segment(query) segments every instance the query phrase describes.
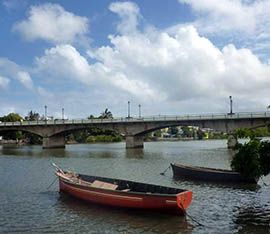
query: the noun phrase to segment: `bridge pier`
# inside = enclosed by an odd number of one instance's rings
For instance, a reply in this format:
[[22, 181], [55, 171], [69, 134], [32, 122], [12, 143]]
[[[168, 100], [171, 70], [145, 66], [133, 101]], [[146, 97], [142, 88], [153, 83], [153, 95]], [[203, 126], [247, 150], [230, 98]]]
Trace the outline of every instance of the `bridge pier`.
[[143, 140], [143, 136], [126, 136], [126, 148], [143, 148], [144, 146]]
[[43, 137], [43, 142], [42, 147], [43, 149], [54, 148], [65, 148], [65, 139], [64, 135], [56, 135], [48, 137]]

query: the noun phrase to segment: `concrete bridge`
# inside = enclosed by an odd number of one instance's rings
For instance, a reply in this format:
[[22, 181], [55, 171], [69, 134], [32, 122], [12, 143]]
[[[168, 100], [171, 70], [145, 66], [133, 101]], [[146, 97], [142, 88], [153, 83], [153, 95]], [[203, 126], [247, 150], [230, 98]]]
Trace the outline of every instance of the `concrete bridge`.
[[65, 136], [76, 131], [86, 129], [92, 127], [96, 127], [102, 129], [106, 129], [115, 131], [125, 136], [126, 142], [126, 148], [143, 148], [143, 139], [145, 134], [163, 128], [175, 126], [197, 126], [201, 128], [208, 128], [224, 132], [229, 133], [238, 128], [256, 128], [268, 125], [270, 122], [270, 112], [260, 112], [254, 113], [251, 112], [247, 113], [221, 114], [192, 115], [174, 116], [155, 116], [139, 118], [125, 118], [103, 119], [91, 119], [57, 120], [46, 120], [14, 122], [6, 122], [0, 123], [0, 136], [1, 132], [16, 131], [30, 132], [43, 138], [43, 148], [54, 148], [65, 147]]

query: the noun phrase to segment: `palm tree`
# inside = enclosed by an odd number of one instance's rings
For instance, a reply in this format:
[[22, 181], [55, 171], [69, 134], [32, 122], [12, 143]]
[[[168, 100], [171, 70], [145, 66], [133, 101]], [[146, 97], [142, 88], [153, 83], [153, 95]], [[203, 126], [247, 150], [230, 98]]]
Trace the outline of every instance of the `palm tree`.
[[107, 109], [109, 108], [106, 108], [104, 112], [102, 112], [100, 116], [99, 117], [99, 118], [104, 119], [112, 119], [113, 117], [112, 113], [110, 113], [112, 112]]

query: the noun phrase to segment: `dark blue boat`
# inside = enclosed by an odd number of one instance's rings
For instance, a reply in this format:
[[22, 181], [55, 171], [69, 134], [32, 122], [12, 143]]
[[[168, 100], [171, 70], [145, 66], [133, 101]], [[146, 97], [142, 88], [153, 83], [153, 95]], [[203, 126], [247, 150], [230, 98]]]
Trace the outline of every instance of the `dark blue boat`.
[[189, 166], [173, 163], [171, 165], [173, 172], [174, 178], [181, 178], [195, 180], [208, 181], [215, 182], [236, 183], [240, 183], [255, 184], [258, 182], [258, 178], [250, 178], [244, 177], [239, 173], [234, 171], [221, 169], [207, 168], [203, 167]]

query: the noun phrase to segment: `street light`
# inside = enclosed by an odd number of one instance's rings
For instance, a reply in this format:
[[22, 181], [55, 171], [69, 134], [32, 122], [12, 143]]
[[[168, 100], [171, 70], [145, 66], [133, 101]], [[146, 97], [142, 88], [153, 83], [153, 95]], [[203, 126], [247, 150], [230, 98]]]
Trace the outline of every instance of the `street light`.
[[232, 105], [233, 105], [232, 96], [229, 96], [230, 102], [230, 113], [228, 114], [232, 115], [233, 114]]
[[130, 118], [130, 101], [128, 101], [128, 118]]
[[64, 108], [62, 108], [62, 120], [64, 120]]
[[139, 109], [139, 118], [141, 118], [141, 104], [138, 105]]
[[45, 120], [47, 120], [47, 105], [44, 106], [45, 110]]

